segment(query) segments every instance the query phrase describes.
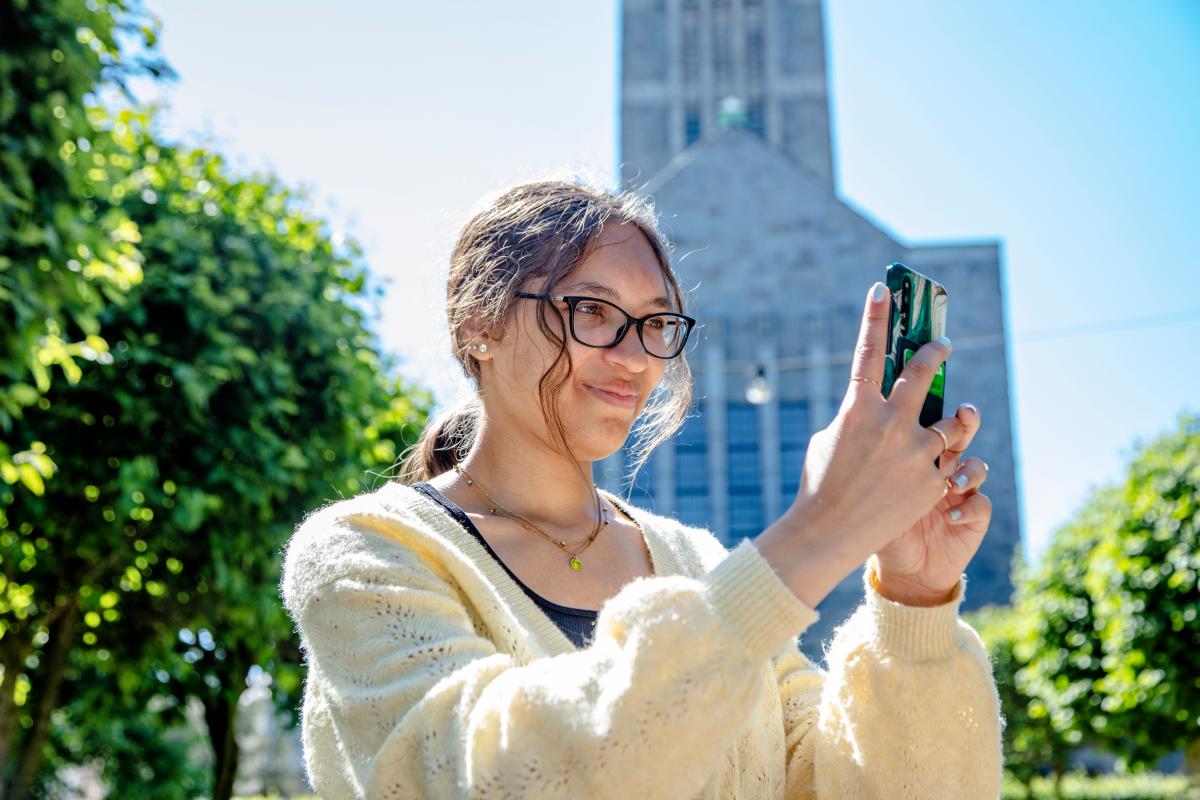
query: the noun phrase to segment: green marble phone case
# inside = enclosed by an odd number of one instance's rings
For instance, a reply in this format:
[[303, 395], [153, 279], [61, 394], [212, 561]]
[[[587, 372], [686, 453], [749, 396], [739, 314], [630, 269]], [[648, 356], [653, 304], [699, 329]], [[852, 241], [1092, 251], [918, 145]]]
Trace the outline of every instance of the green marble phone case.
[[[901, 263], [895, 262], [886, 267], [886, 282], [891, 298], [883, 391], [885, 397], [890, 396], [892, 388], [907, 362], [920, 346], [945, 335], [948, 300], [948, 293], [942, 285]], [[939, 367], [921, 412], [920, 425], [927, 426], [943, 418], [946, 364]]]

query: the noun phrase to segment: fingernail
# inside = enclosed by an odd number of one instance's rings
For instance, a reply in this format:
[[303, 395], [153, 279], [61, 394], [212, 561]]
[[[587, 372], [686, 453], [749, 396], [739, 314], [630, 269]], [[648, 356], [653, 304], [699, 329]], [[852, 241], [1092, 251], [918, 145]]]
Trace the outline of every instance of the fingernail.
[[968, 481], [968, 477], [966, 473], [959, 473], [954, 479], [955, 484], [961, 488], [966, 485]]
[[973, 404], [969, 403], [963, 403], [961, 407], [968, 410], [973, 414], [978, 415], [978, 409]]
[[962, 511], [958, 509], [954, 509], [949, 512], [950, 519], [955, 521], [959, 520], [962, 516]]
[[887, 296], [887, 288], [885, 284], [881, 282], [876, 282], [873, 286], [871, 293], [871, 298], [873, 302], [880, 302]]
[[952, 348], [951, 340], [945, 336], [941, 336], [937, 341], [943, 345], [948, 348]]

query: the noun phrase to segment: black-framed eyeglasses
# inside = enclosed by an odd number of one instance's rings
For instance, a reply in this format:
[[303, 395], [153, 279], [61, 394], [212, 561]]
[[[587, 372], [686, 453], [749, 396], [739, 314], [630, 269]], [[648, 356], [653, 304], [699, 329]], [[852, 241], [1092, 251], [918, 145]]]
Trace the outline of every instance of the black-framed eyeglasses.
[[642, 346], [649, 355], [661, 359], [675, 358], [681, 353], [696, 322], [694, 318], [681, 314], [661, 312], [637, 318], [609, 301], [587, 296], [540, 294], [518, 291], [516, 297], [528, 299], [539, 299], [567, 303], [569, 307], [569, 325], [572, 337], [582, 345], [598, 348], [610, 348], [618, 345], [631, 327], [636, 327]]

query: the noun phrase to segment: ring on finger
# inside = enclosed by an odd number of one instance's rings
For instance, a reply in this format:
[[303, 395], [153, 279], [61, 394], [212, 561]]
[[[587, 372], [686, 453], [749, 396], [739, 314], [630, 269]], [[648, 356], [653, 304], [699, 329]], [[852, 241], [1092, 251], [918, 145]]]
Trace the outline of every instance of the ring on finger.
[[941, 437], [944, 446], [942, 453], [948, 452], [949, 448], [948, 440], [946, 434], [939, 428], [935, 425], [930, 425], [927, 429], [934, 431]]
[[882, 384], [878, 381], [869, 378], [863, 377], [854, 377], [850, 380], [856, 381], [872, 383], [882, 388]]

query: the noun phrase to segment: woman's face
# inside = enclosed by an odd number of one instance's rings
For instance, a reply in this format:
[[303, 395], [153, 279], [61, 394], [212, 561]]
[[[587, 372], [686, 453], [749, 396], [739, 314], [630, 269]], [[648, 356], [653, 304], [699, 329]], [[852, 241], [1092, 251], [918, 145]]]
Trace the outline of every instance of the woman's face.
[[[553, 303], [562, 319], [573, 370], [559, 397], [558, 407], [567, 439], [577, 459], [593, 462], [609, 456], [624, 444], [639, 413], [662, 376], [668, 361], [647, 354], [632, 324], [619, 344], [608, 349], [583, 346], [569, 334], [569, 306], [564, 302]], [[555, 359], [559, 346], [540, 331], [536, 315], [544, 300], [518, 299], [500, 342], [483, 334], [472, 339], [489, 344], [486, 353], [472, 352], [481, 358], [481, 388], [489, 422], [499, 423], [501, 429], [534, 440], [553, 452], [554, 441], [539, 402], [538, 381]], [[669, 305], [670, 294], [663, 271], [648, 240], [634, 224], [606, 223], [593, 249], [576, 271], [551, 289], [551, 294], [582, 295], [608, 300], [636, 317], [660, 311], [677, 311]], [[635, 395], [627, 402], [603, 394], [594, 387], [605, 387]], [[566, 367], [565, 358], [556, 368], [551, 385]], [[533, 280], [521, 287], [522, 291], [538, 291]], [[559, 330], [554, 318], [547, 316], [552, 329]]]

